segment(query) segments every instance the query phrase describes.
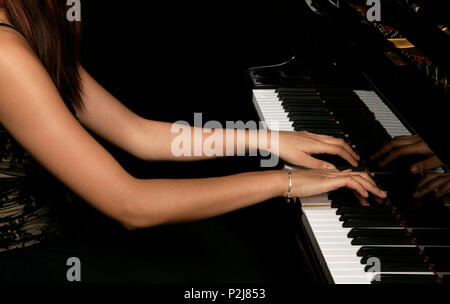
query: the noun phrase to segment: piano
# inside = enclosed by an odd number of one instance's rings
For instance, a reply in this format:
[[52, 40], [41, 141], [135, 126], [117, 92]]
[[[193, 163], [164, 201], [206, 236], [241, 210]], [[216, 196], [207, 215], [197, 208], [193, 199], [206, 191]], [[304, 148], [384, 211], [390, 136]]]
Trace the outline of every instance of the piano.
[[[382, 169], [368, 157], [396, 136], [419, 134], [445, 164], [449, 164], [449, 151], [444, 140], [448, 138], [447, 106], [450, 101], [449, 71], [450, 41], [448, 16], [442, 16], [436, 7], [425, 1], [397, 0], [381, 1], [381, 21], [369, 21], [366, 15], [368, 8], [365, 1], [312, 0], [308, 2], [320, 28], [313, 46], [305, 42], [305, 49], [299, 49], [298, 54], [279, 64], [250, 68], [248, 73], [253, 85], [253, 101], [257, 114], [266, 127], [273, 130], [304, 131], [331, 135], [345, 139], [362, 158], [356, 170], [368, 170], [381, 188], [388, 191], [388, 198], [381, 204], [370, 197], [370, 206], [361, 206], [351, 191], [344, 189], [314, 197], [291, 201], [293, 211], [298, 213], [298, 240], [306, 261], [317, 282], [341, 284], [374, 284], [409, 283], [449, 284], [450, 275], [450, 217], [449, 204], [431, 194], [418, 199], [412, 197], [413, 189], [422, 176], [409, 173], [409, 166], [422, 156], [402, 157]], [[335, 156], [317, 155], [317, 157], [332, 162], [339, 168], [344, 169], [350, 166]], [[448, 170], [445, 166], [437, 170]]]

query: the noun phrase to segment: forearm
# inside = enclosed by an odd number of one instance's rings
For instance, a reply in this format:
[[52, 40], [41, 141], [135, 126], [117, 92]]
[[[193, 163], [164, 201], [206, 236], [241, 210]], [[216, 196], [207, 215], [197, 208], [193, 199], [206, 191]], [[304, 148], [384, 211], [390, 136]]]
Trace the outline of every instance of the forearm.
[[226, 156], [243, 155], [251, 151], [257, 150], [261, 147], [266, 150], [270, 150], [270, 131], [260, 130], [216, 129], [206, 129], [162, 122], [147, 120], [141, 120], [139, 130], [139, 136], [136, 136], [135, 144], [130, 147], [130, 153], [143, 160], [174, 161], [192, 161]]
[[136, 180], [132, 191], [133, 195], [129, 210], [127, 223], [134, 228], [143, 228], [156, 225], [198, 220], [224, 214], [275, 197], [285, 195], [288, 189], [288, 178], [285, 172], [278, 170], [260, 172], [246, 173], [223, 177], [203, 179], [165, 180]]

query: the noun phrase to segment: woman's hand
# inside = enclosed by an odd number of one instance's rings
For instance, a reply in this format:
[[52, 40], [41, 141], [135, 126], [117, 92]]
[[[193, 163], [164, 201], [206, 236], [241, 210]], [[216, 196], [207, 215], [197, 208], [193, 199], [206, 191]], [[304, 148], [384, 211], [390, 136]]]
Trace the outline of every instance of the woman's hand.
[[383, 147], [371, 157], [372, 160], [377, 159], [384, 155], [384, 158], [379, 162], [379, 166], [382, 167], [399, 157], [405, 155], [428, 155], [428, 158], [412, 165], [411, 170], [412, 173], [420, 173], [424, 171], [442, 166], [443, 164], [422, 139], [417, 135], [412, 135], [410, 136], [400, 136], [395, 138]]
[[417, 198], [421, 197], [433, 191], [436, 191], [435, 196], [439, 198], [446, 194], [450, 189], [450, 172], [442, 173], [428, 172], [419, 182], [416, 188], [416, 192], [412, 195]]
[[[377, 187], [376, 183], [373, 180], [366, 172], [354, 172], [350, 170], [341, 171], [335, 170], [293, 170], [292, 175], [293, 185], [291, 195], [294, 197], [307, 197], [336, 190], [342, 187], [346, 187], [355, 191], [363, 197], [367, 198], [370, 192], [376, 196], [382, 198], [386, 198], [386, 193]], [[284, 195], [287, 196], [287, 191]]]
[[279, 136], [279, 156], [284, 160], [292, 164], [315, 169], [336, 169], [336, 167], [329, 163], [315, 158], [310, 155], [314, 154], [331, 154], [340, 156], [352, 165], [356, 167], [360, 158], [344, 140], [329, 136], [310, 133], [305, 131], [299, 132], [292, 132], [280, 131]]

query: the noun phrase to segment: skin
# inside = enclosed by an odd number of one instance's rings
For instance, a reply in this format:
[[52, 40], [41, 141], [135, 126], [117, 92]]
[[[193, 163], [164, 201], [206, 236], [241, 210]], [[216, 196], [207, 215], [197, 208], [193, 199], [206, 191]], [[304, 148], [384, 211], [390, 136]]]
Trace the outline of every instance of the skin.
[[[143, 119], [129, 110], [103, 88], [80, 66], [84, 107], [77, 110], [78, 122], [68, 110], [46, 70], [23, 38], [12, 29], [0, 28], [0, 122], [12, 135], [40, 164], [82, 198], [106, 215], [114, 219], [130, 230], [164, 224], [202, 219], [222, 214], [278, 196], [287, 196], [288, 176], [284, 170], [273, 170], [255, 173], [247, 173], [215, 178], [174, 180], [166, 179], [138, 179], [128, 174], [118, 163], [82, 126], [86, 127], [122, 149], [143, 160], [165, 160], [188, 161], [209, 158], [204, 155], [197, 157], [175, 157], [170, 151], [171, 141], [177, 135], [170, 132], [171, 124]], [[386, 196], [366, 173], [346, 171], [340, 173], [328, 164], [312, 158], [312, 153], [330, 153], [339, 155], [355, 166], [359, 158], [343, 141], [329, 137], [307, 133], [285, 133], [280, 133], [280, 156], [292, 163], [318, 169], [314, 170], [298, 170], [293, 173], [293, 183], [292, 196], [306, 197], [344, 187], [350, 187], [366, 198], [370, 191], [380, 197]], [[229, 143], [247, 150], [254, 148], [247, 139], [243, 148], [237, 146], [236, 142]], [[4, 15], [0, 14], [0, 22], [8, 23]], [[252, 134], [259, 140], [260, 134]]]
[[379, 165], [382, 167], [399, 157], [405, 155], [427, 155], [428, 158], [412, 165], [410, 169], [413, 174], [425, 174], [416, 187], [416, 190], [413, 196], [419, 198], [431, 192], [435, 191], [435, 197], [443, 197], [450, 189], [450, 172], [438, 173], [429, 171], [430, 169], [434, 169], [444, 165], [442, 161], [437, 157], [423, 140], [417, 135], [412, 135], [410, 136], [400, 136], [395, 138], [390, 142], [384, 146], [372, 156], [372, 159], [381, 159]]

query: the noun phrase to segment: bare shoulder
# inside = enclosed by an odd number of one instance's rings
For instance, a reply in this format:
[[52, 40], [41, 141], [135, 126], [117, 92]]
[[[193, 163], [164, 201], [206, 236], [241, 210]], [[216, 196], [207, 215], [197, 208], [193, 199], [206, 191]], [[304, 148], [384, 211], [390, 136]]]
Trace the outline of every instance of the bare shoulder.
[[45, 94], [51, 91], [55, 91], [54, 85], [49, 74], [35, 53], [24, 38], [12, 29], [7, 31], [2, 29], [0, 32], [0, 107], [3, 109], [5, 105], [12, 106], [16, 106], [20, 104], [25, 105], [31, 102], [40, 95]]
[[25, 38], [15, 31], [15, 30], [7, 28], [0, 28], [0, 68], [7, 68], [12, 65], [16, 66], [21, 63], [29, 63], [31, 62], [36, 63], [37, 57]]

